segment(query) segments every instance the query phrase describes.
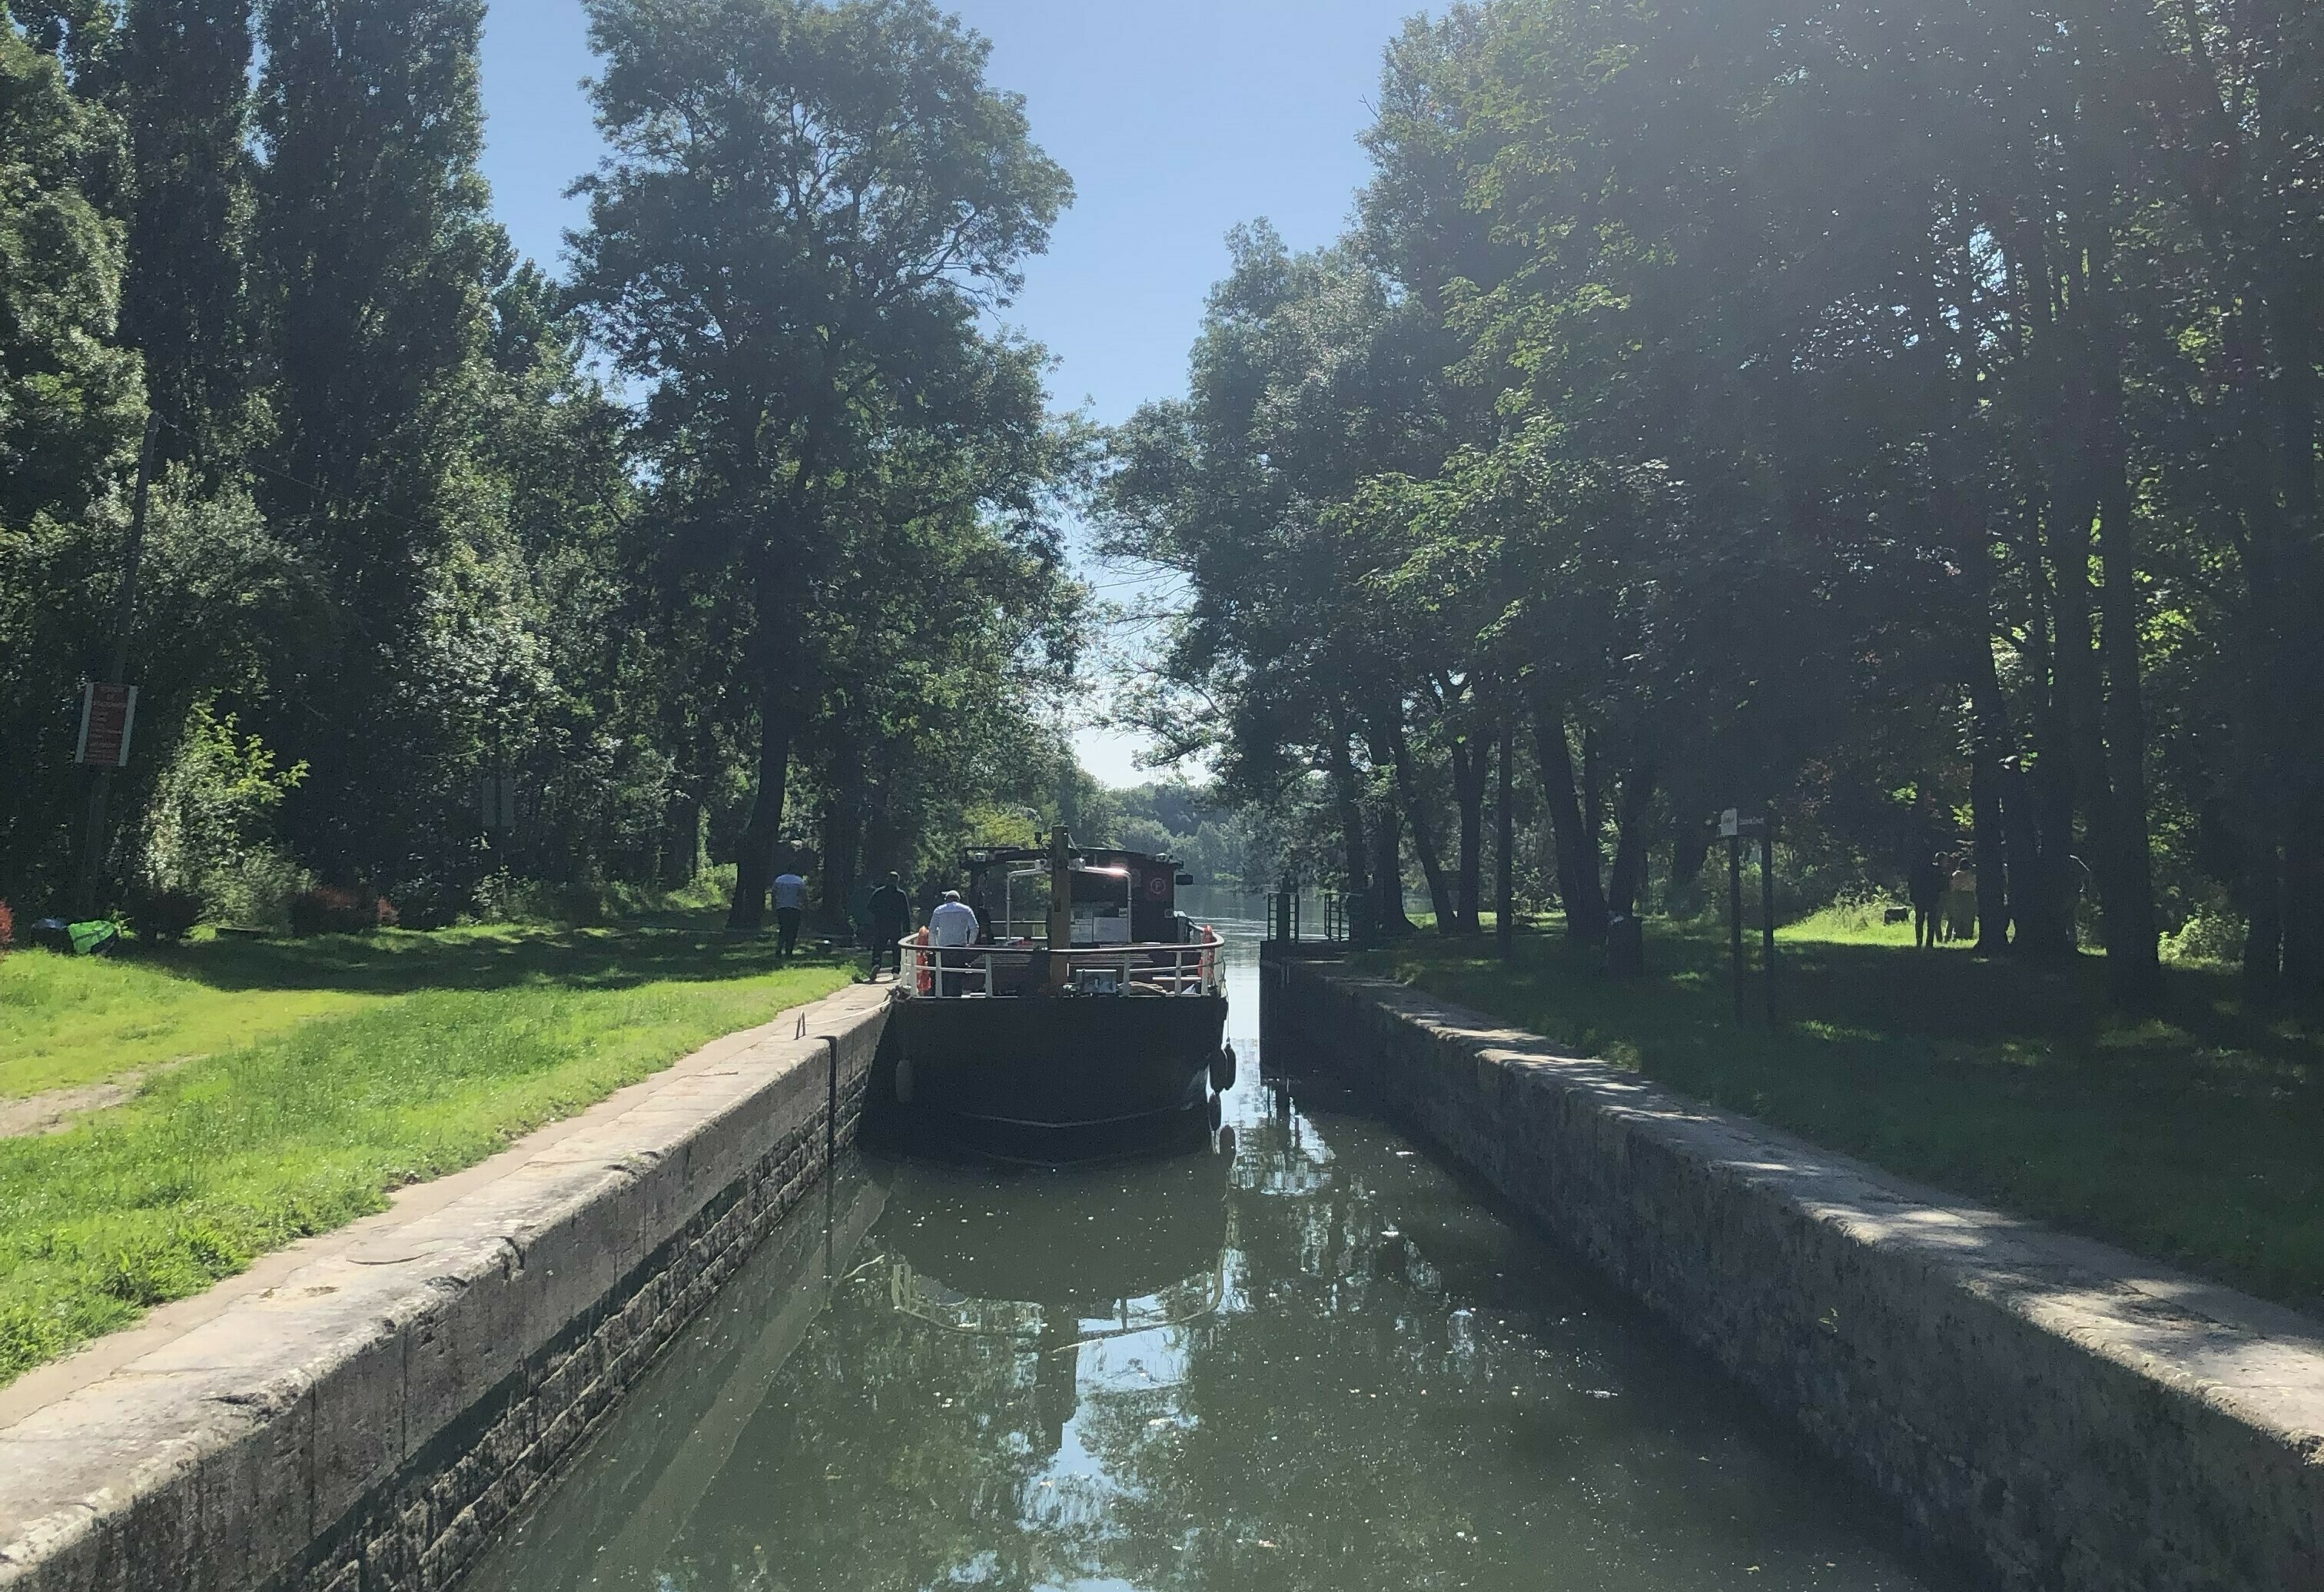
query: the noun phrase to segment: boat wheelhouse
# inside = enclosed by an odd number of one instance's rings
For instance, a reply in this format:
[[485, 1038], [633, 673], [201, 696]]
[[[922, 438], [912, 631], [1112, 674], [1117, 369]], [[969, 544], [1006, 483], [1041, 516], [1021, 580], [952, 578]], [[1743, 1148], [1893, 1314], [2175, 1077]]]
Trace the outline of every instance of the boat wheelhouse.
[[936, 946], [925, 928], [901, 942], [892, 1070], [884, 1078], [895, 1103], [919, 1115], [1002, 1129], [1080, 1132], [1163, 1125], [1206, 1111], [1213, 1090], [1232, 1085], [1232, 1054], [1222, 1047], [1226, 1010], [1221, 936], [1178, 912], [1175, 893], [1182, 877], [1169, 858], [1115, 848], [1075, 848], [1061, 828], [1045, 849], [984, 848], [966, 854], [964, 900], [977, 913], [979, 938], [968, 946]]

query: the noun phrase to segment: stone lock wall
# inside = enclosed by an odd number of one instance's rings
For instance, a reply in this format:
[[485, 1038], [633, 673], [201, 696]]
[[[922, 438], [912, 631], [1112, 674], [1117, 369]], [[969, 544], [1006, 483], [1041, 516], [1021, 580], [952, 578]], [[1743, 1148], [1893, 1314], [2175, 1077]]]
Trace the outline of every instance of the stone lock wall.
[[886, 992], [856, 989], [711, 1047], [484, 1168], [461, 1197], [401, 1220], [394, 1210], [336, 1236], [266, 1291], [243, 1299], [103, 1377], [0, 1425], [0, 1588], [9, 1592], [151, 1592], [261, 1587], [286, 1592], [418, 1592], [451, 1586], [506, 1522], [561, 1472], [659, 1353], [853, 1143], [886, 1017]]
[[1604, 1063], [1560, 1057], [1540, 1038], [1339, 965], [1270, 962], [1265, 973], [1271, 1056], [1287, 1049], [1362, 1074], [1411, 1122], [1643, 1300], [1904, 1510], [1937, 1544], [2009, 1587], [2048, 1592], [2324, 1592], [2324, 1326], [2290, 1311], [1949, 1196], [1679, 1097]]

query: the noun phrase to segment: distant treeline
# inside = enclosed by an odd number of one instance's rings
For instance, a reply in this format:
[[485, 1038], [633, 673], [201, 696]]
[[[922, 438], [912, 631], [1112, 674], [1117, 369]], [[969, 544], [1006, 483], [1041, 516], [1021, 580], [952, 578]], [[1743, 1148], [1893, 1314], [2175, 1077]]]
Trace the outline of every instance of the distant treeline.
[[[159, 893], [224, 917], [273, 922], [305, 887], [388, 893], [410, 924], [447, 921], [515, 879], [684, 881], [711, 855], [740, 865], [734, 922], [755, 924], [775, 863], [802, 847], [838, 900], [867, 872], [940, 859], [996, 811], [1056, 810], [1076, 777], [1056, 717], [1081, 643], [1083, 590], [1065, 574], [1056, 507], [1093, 460], [1086, 429], [1045, 412], [1041, 349], [989, 330], [1071, 189], [1028, 138], [1020, 101], [984, 83], [985, 45], [919, 0], [590, 0], [595, 110], [612, 155], [584, 180], [589, 216], [558, 274], [517, 255], [479, 175], [478, 0], [8, 0], [0, 28], [0, 895], [26, 912], [120, 906]], [[82, 680], [106, 678], [143, 453], [152, 492], [126, 671], [143, 692], [92, 902], [78, 895], [89, 773], [71, 765]]]
[[1698, 901], [1712, 814], [1761, 809], [1828, 883], [1893, 887], [1934, 852], [1974, 866], [1982, 948], [2070, 956], [2087, 922], [2126, 998], [2154, 989], [2163, 936], [2240, 956], [2255, 985], [2324, 991], [2324, 527], [2318, 522], [2319, 358], [2324, 358], [2324, 13], [2306, 0], [1839, 5], [1777, 0], [1494, 0], [1411, 23], [1389, 50], [1354, 227], [1336, 247], [1293, 255], [1261, 224], [1243, 231], [1194, 352], [1191, 397], [1147, 408], [1115, 440], [1105, 519], [1116, 551], [1184, 572], [1194, 591], [1161, 674], [1131, 701], [1172, 745], [1209, 753], [1229, 795], [1311, 814], [1322, 875], [1357, 888], [1417, 863], [1447, 930], [1478, 927], [1504, 766], [1525, 819], [1520, 891], [1555, 901], [1585, 939], [1642, 904], [1653, 876], [1672, 903]]

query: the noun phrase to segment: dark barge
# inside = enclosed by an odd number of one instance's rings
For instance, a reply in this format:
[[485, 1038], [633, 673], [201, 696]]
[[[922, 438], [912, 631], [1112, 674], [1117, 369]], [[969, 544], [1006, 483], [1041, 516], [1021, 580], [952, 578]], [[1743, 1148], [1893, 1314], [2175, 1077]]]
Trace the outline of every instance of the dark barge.
[[895, 1104], [918, 1118], [1013, 1135], [1064, 1135], [1078, 1141], [1205, 1121], [1214, 1092], [1232, 1086], [1233, 1055], [1222, 1046], [1226, 1010], [1220, 936], [1176, 912], [1176, 867], [1167, 858], [1118, 849], [1074, 848], [1061, 829], [1047, 849], [985, 849], [968, 853], [966, 901], [979, 918], [979, 939], [967, 946], [936, 946], [925, 928], [902, 942], [896, 1008], [891, 1014], [892, 1060], [880, 1081]]

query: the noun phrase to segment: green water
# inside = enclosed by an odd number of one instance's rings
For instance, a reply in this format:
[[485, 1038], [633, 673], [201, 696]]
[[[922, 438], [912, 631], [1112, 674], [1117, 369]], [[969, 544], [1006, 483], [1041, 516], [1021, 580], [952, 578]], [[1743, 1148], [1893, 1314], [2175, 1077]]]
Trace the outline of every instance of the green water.
[[1914, 1559], [1888, 1513], [1820, 1463], [1705, 1364], [1357, 1100], [1319, 1078], [1259, 1074], [1256, 980], [1242, 976], [1229, 1025], [1245, 1065], [1215, 1145], [1139, 1165], [1044, 1172], [867, 1161], [809, 1203], [664, 1360], [569, 1476], [466, 1583], [476, 1592], [806, 1592], [811, 1588], [1598, 1589], [1951, 1588]]

